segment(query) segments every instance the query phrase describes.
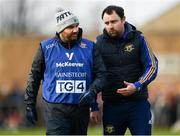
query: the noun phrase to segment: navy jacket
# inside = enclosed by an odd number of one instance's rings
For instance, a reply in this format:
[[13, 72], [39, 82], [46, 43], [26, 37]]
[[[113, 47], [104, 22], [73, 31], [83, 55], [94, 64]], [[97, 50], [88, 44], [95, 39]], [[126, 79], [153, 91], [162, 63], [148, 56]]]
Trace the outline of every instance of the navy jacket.
[[[126, 22], [125, 25], [125, 31], [121, 37], [119, 38], [114, 38], [110, 37], [105, 29], [102, 35], [98, 36], [96, 42], [97, 44], [104, 61], [108, 74], [107, 80], [108, 83], [102, 92], [104, 102], [105, 101], [118, 101], [124, 99], [145, 99], [148, 97], [147, 86], [152, 80], [154, 80], [157, 74], [158, 68], [158, 62], [155, 56], [152, 52], [149, 46], [141, 32], [137, 31], [135, 27], [132, 25]], [[134, 83], [134, 84], [139, 91], [129, 96], [124, 96], [120, 94], [116, 93], [117, 89], [125, 87], [123, 82], [125, 81], [129, 82]]]

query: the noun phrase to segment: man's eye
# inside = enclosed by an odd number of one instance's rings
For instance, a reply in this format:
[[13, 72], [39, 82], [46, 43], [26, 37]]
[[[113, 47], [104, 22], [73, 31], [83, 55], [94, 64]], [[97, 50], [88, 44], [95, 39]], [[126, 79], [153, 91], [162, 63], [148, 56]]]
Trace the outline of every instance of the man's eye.
[[110, 22], [113, 24], [117, 22], [116, 20], [115, 20]]

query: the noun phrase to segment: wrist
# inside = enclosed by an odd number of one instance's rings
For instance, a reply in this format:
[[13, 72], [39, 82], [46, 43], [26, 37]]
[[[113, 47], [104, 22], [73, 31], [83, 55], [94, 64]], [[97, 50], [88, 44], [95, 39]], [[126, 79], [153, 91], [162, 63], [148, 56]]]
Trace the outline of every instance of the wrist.
[[90, 105], [90, 108], [91, 112], [98, 111], [99, 111], [99, 108], [97, 103], [94, 103]]
[[140, 91], [142, 88], [142, 84], [138, 81], [134, 83], [135, 88], [136, 86], [136, 91]]

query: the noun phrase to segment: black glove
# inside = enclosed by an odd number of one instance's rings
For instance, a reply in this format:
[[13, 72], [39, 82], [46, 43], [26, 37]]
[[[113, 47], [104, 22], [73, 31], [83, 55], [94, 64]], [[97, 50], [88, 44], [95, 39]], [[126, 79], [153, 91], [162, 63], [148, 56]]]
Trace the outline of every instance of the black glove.
[[92, 105], [90, 104], [95, 103], [96, 93], [92, 90], [88, 90], [88, 91], [82, 94], [81, 95], [79, 99], [80, 99], [80, 103], [78, 104], [83, 105]]
[[27, 106], [26, 109], [26, 116], [27, 120], [33, 124], [34, 126], [37, 120], [37, 112], [35, 106]]

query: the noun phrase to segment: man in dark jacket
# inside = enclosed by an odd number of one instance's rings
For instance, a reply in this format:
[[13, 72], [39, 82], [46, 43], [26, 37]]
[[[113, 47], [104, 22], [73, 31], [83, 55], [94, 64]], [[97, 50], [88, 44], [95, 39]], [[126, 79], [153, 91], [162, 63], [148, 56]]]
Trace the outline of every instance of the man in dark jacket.
[[[102, 94], [102, 98], [104, 102], [103, 107], [103, 126], [105, 135], [124, 135], [128, 127], [132, 135], [151, 135], [151, 130], [152, 122], [151, 118], [150, 105], [147, 99], [148, 95], [147, 85], [156, 78], [158, 67], [158, 62], [155, 56], [152, 52], [147, 42], [141, 32], [137, 31], [135, 27], [125, 21], [124, 11], [123, 7], [113, 6], [114, 5], [106, 7], [102, 13], [102, 17], [105, 27], [103, 34], [97, 37], [97, 44], [104, 61], [107, 71], [108, 75], [107, 80], [107, 86], [103, 89]], [[90, 92], [86, 92], [81, 98], [81, 103], [88, 100]]]
[[[68, 11], [62, 9], [58, 9], [56, 15], [56, 32], [57, 30], [56, 37], [45, 40], [41, 42], [34, 59], [27, 84], [25, 95], [26, 117], [31, 123], [35, 124], [37, 120], [36, 99], [41, 81], [42, 81], [42, 95], [44, 102], [45, 109], [44, 111], [44, 115], [46, 126], [46, 134], [49, 135], [87, 135], [87, 130], [89, 118], [89, 105], [86, 104], [79, 106], [79, 99], [80, 95], [88, 90], [91, 90], [90, 99], [92, 101], [94, 101], [95, 94], [102, 89], [105, 79], [105, 68], [101, 57], [95, 45], [92, 41], [82, 38], [82, 29], [78, 27], [79, 23], [78, 19], [75, 15]], [[92, 102], [91, 107], [91, 111], [94, 112], [98, 110], [97, 104], [94, 102]]]

